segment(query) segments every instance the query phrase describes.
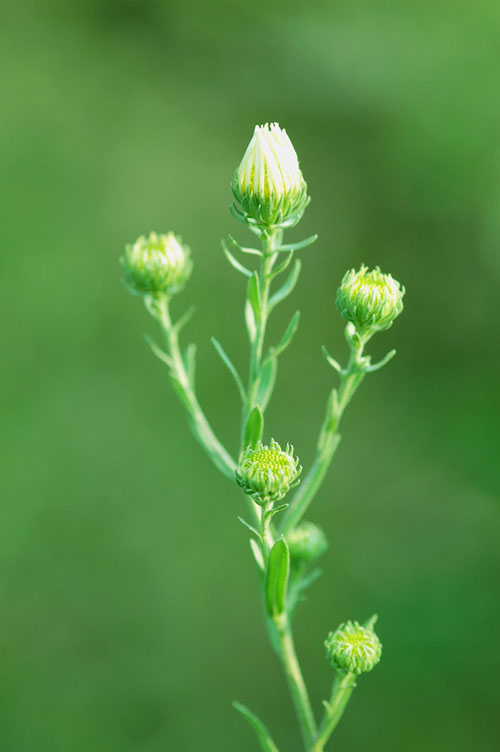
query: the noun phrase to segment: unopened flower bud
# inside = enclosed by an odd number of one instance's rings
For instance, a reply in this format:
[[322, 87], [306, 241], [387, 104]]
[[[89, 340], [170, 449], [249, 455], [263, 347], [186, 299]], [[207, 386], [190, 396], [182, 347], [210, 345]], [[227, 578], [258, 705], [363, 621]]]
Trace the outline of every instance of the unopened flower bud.
[[267, 124], [261, 126], [257, 126], [239, 167], [236, 172], [233, 185], [233, 193], [238, 206], [234, 208], [239, 218], [262, 227], [281, 226], [293, 226], [301, 217], [309, 200], [307, 194], [307, 186], [303, 178], [295, 150], [285, 130], [280, 128], [277, 123]]
[[299, 483], [299, 476], [302, 468], [299, 464], [299, 460], [294, 455], [293, 447], [287, 444], [286, 449], [283, 451], [278, 443], [273, 440], [269, 446], [263, 444], [260, 440], [255, 448], [249, 447], [241, 454], [239, 466], [236, 470], [236, 481], [246, 494], [250, 495], [258, 504], [265, 505], [282, 499], [288, 491]]
[[287, 535], [287, 541], [289, 548], [291, 558], [298, 563], [305, 563], [310, 562], [322, 555], [328, 549], [328, 542], [324, 533], [318, 526], [311, 522], [305, 521]]
[[325, 642], [327, 657], [332, 667], [341, 672], [359, 674], [370, 671], [377, 665], [381, 658], [382, 646], [378, 637], [372, 629], [360, 626], [358, 622], [349, 621], [340, 626], [335, 632], [331, 632]]
[[394, 320], [403, 310], [403, 297], [406, 290], [389, 274], [383, 274], [378, 266], [370, 272], [366, 266], [362, 265], [359, 271], [351, 270], [346, 273], [338, 290], [336, 304], [343, 317], [354, 325], [360, 335], [369, 334], [388, 329], [392, 324]]
[[190, 275], [192, 266], [189, 247], [183, 244], [180, 238], [171, 232], [165, 235], [161, 235], [151, 232], [149, 237], [142, 236], [138, 238], [134, 244], [127, 245], [121, 261], [125, 274], [125, 283], [134, 294], [153, 295], [161, 293], [173, 294], [181, 290]]

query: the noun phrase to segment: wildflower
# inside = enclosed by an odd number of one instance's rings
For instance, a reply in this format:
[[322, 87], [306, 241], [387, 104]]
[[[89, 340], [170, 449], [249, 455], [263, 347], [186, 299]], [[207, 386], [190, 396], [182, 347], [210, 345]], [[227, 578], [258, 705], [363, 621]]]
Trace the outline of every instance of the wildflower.
[[242, 208], [236, 210], [244, 219], [260, 226], [291, 226], [299, 220], [309, 200], [307, 196], [307, 187], [301, 172], [296, 152], [285, 130], [276, 123], [257, 126], [234, 178], [233, 191], [236, 201]]
[[236, 481], [246, 494], [250, 495], [259, 505], [265, 505], [282, 499], [288, 491], [299, 483], [299, 476], [302, 468], [299, 464], [298, 458], [294, 457], [293, 447], [287, 444], [284, 452], [278, 443], [272, 439], [270, 446], [264, 445], [260, 440], [255, 448], [249, 447], [241, 454], [239, 465], [236, 471]]
[[154, 295], [162, 293], [173, 294], [181, 290], [191, 273], [192, 263], [190, 259], [190, 249], [182, 243], [181, 238], [170, 232], [164, 236], [151, 232], [149, 237], [142, 236], [138, 238], [134, 244], [127, 245], [121, 263], [124, 270], [126, 285], [133, 293], [143, 295]]

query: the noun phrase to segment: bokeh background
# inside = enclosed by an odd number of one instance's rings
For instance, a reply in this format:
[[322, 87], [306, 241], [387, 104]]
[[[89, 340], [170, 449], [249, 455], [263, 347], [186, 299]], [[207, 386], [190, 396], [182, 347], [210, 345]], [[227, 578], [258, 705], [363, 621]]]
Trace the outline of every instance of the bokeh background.
[[231, 379], [209, 344], [210, 334], [221, 340], [242, 370], [247, 368], [242, 309], [244, 282], [222, 257], [219, 240], [229, 232], [248, 242], [250, 236], [228, 214], [230, 180], [256, 123], [278, 120], [292, 135], [313, 200], [294, 239], [318, 232], [321, 240], [303, 252], [304, 267], [298, 290], [275, 317], [269, 341], [277, 338], [296, 306], [303, 312], [298, 337], [281, 361], [277, 392], [268, 415], [267, 435], [293, 442], [305, 466], [310, 462], [324, 403], [335, 376], [319, 354], [323, 343], [341, 360], [347, 355], [333, 295], [345, 269], [363, 262], [390, 271], [407, 286], [406, 310], [391, 330], [373, 341], [374, 356], [396, 347], [397, 359], [366, 381], [346, 415], [337, 459], [309, 516], [327, 529], [331, 542], [321, 577], [296, 619], [297, 644], [318, 713], [331, 679], [322, 649], [326, 633], [346, 618], [364, 619], [377, 610], [385, 654], [379, 668], [362, 679], [336, 735], [338, 750], [491, 752], [498, 749], [499, 506], [498, 501], [498, 319], [500, 223], [500, 8], [496, 0], [379, 0], [208, 2], [193, 0], [77, 0], [45, 3], [21, 0], [2, 8], [0, 59], [2, 68], [1, 169], [2, 466], [0, 747], [6, 752], [65, 752], [256, 751], [256, 740], [229, 703], [238, 698], [266, 719], [283, 752], [300, 750], [298, 734], [279, 666], [267, 642], [258, 602], [258, 586], [245, 532], [235, 519], [244, 509], [240, 492], [218, 475], [192, 438], [163, 366], [153, 358], [142, 338], [155, 324], [121, 285], [118, 258], [124, 245], [145, 231], [175, 229], [191, 244], [196, 268], [187, 289], [174, 305], [177, 315], [194, 303], [199, 312], [184, 334], [199, 343], [199, 396], [222, 439], [235, 451], [238, 404]]

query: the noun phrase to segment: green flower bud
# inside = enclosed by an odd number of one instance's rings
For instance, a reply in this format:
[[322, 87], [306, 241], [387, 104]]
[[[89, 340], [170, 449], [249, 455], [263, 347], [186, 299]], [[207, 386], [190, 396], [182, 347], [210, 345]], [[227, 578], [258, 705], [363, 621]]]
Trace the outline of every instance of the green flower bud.
[[349, 621], [340, 626], [335, 632], [331, 632], [325, 642], [327, 657], [332, 667], [340, 672], [351, 673], [358, 675], [371, 670], [377, 665], [381, 658], [382, 646], [378, 637], [372, 629], [360, 626], [358, 622]]
[[311, 522], [305, 521], [287, 535], [287, 541], [289, 548], [291, 558], [298, 563], [305, 563], [310, 562], [322, 555], [328, 549], [328, 542], [324, 533], [318, 526]]
[[285, 130], [276, 123], [257, 126], [240, 165], [235, 174], [233, 185], [233, 193], [238, 206], [233, 206], [234, 212], [238, 218], [261, 227], [282, 226], [292, 226], [298, 222], [309, 201], [307, 194], [307, 187], [301, 172], [296, 152]]
[[180, 238], [171, 232], [165, 235], [161, 235], [151, 232], [148, 238], [144, 236], [139, 237], [134, 244], [126, 245], [125, 254], [120, 260], [125, 272], [125, 283], [132, 293], [143, 295], [153, 295], [161, 293], [173, 294], [181, 290], [190, 275], [192, 266], [189, 247], [183, 244]]
[[370, 272], [363, 264], [358, 272], [353, 269], [346, 273], [338, 290], [336, 304], [343, 317], [354, 325], [360, 335], [369, 334], [388, 329], [392, 324], [394, 320], [403, 310], [403, 297], [406, 290], [389, 274], [383, 274], [378, 266]]
[[246, 494], [250, 495], [259, 505], [265, 505], [282, 499], [288, 491], [299, 483], [299, 478], [302, 468], [299, 464], [298, 458], [294, 457], [293, 447], [287, 444], [284, 452], [278, 443], [272, 439], [270, 446], [264, 445], [260, 440], [255, 448], [249, 447], [241, 454], [239, 466], [236, 470], [236, 481]]

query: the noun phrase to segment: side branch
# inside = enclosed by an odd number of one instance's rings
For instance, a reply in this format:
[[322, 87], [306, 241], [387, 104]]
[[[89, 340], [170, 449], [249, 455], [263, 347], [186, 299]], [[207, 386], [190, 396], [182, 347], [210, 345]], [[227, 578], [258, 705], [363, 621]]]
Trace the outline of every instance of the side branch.
[[148, 304], [148, 309], [159, 322], [164, 334], [168, 352], [168, 360], [164, 360], [170, 366], [170, 373], [173, 385], [187, 410], [192, 431], [218, 469], [229, 478], [234, 479], [236, 462], [217, 438], [198, 402], [195, 392], [192, 374], [189, 373], [181, 353], [178, 338], [178, 329], [171, 321], [167, 296], [163, 296]]

